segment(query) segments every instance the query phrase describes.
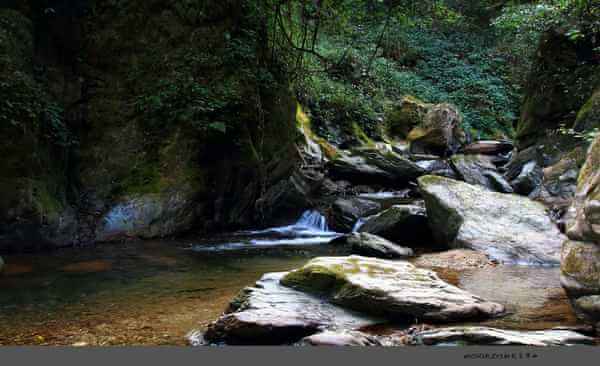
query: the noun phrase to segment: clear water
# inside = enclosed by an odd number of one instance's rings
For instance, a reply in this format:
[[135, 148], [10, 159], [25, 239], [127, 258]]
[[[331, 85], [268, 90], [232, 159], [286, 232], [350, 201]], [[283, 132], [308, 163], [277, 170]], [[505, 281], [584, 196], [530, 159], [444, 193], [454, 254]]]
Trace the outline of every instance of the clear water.
[[6, 268], [0, 279], [0, 345], [42, 344], [47, 345], [184, 345], [186, 333], [193, 329], [202, 327], [219, 316], [229, 302], [242, 288], [255, 282], [263, 273], [285, 271], [298, 267], [314, 256], [334, 253], [326, 246], [272, 248], [260, 250], [213, 253], [199, 253], [189, 249], [192, 242], [150, 241], [152, 242], [103, 245], [94, 248], [70, 249], [32, 255], [5, 256]]
[[[32, 255], [6, 256], [7, 265], [0, 279], [0, 345], [184, 345], [187, 332], [205, 326], [220, 315], [230, 301], [243, 287], [253, 284], [263, 273], [286, 271], [300, 266], [312, 257], [328, 255], [345, 255], [329, 245], [288, 245], [251, 248], [245, 239], [237, 250], [206, 251], [190, 250], [201, 246], [215, 247], [214, 242], [232, 243], [231, 236], [209, 240], [155, 241], [97, 246], [93, 248], [69, 249]], [[482, 324], [510, 329], [546, 329], [558, 326], [570, 326], [578, 324], [560, 286], [557, 268], [531, 267], [499, 267], [458, 271], [437, 269], [442, 278], [489, 300], [503, 303], [512, 314]], [[244, 239], [239, 232], [234, 237]]]

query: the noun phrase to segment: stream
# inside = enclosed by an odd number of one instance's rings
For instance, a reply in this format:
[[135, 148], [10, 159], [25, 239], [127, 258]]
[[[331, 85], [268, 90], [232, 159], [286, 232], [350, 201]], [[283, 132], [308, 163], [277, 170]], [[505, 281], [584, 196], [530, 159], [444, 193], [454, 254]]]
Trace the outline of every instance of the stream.
[[[326, 242], [339, 235], [329, 230], [325, 221], [318, 213], [307, 212], [293, 225], [258, 231], [239, 232], [206, 239], [195, 238], [98, 245], [94, 247], [65, 249], [47, 253], [5, 256], [6, 268], [0, 280], [0, 345], [186, 345], [185, 335], [194, 329], [201, 329], [219, 316], [233, 297], [244, 287], [252, 284], [265, 273], [291, 270], [300, 266], [313, 257], [328, 255], [345, 255]], [[442, 278], [489, 300], [503, 303], [511, 313], [507, 316], [480, 324], [510, 329], [546, 329], [558, 326], [573, 326], [577, 323], [559, 282], [559, 268], [497, 266], [492, 268], [471, 269], [460, 272], [447, 269], [435, 269]]]

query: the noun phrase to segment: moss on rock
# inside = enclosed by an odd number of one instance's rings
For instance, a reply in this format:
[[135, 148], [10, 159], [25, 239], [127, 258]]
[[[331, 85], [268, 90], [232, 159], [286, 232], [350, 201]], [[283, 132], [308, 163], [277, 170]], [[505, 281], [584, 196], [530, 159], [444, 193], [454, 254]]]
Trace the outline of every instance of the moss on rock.
[[558, 129], [562, 124], [569, 128], [573, 127], [578, 111], [587, 101], [600, 81], [600, 65], [593, 62], [583, 62], [578, 51], [579, 46], [560, 30], [553, 30], [544, 34], [538, 47], [537, 58], [534, 63], [534, 67], [530, 75], [525, 92], [525, 97], [520, 118], [517, 127], [517, 135], [518, 145], [520, 149], [533, 145], [537, 141], [543, 138], [550, 132]]
[[389, 108], [386, 112], [384, 123], [385, 123], [385, 131], [388, 136], [392, 138], [406, 139], [413, 128], [423, 123], [426, 114], [431, 105], [423, 102], [415, 97], [409, 96], [405, 96], [399, 104], [395, 104]]

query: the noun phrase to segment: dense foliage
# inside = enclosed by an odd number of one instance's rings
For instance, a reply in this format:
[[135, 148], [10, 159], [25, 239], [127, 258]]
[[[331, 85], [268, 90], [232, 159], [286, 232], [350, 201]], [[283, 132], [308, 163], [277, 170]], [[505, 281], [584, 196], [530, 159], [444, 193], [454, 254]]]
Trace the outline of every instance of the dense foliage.
[[[537, 43], [543, 33], [551, 29], [564, 28], [573, 41], [596, 38], [600, 28], [599, 0], [559, 0], [525, 1], [426, 0], [417, 2], [402, 0], [228, 0], [214, 8], [203, 0], [167, 1], [167, 7], [192, 29], [212, 22], [220, 13], [241, 9], [234, 25], [215, 38], [193, 31], [192, 37], [206, 37], [194, 48], [176, 49], [170, 53], [146, 58], [129, 76], [131, 80], [143, 79], [148, 69], [154, 69], [159, 77], [141, 88], [137, 84], [131, 101], [140, 117], [152, 128], [160, 129], [183, 123], [200, 130], [226, 133], [236, 122], [249, 95], [253, 95], [257, 122], [261, 120], [261, 90], [270, 90], [276, 81], [290, 82], [300, 101], [308, 107], [319, 133], [333, 141], [344, 142], [343, 134], [363, 142], [378, 137], [387, 109], [407, 94], [430, 103], [450, 102], [456, 105], [464, 116], [464, 125], [476, 136], [512, 136]], [[7, 6], [20, 9], [26, 8], [33, 18], [42, 20], [57, 17], [94, 17], [98, 7], [112, 7], [132, 16], [141, 11], [127, 1], [46, 0], [31, 2], [10, 1]], [[61, 144], [69, 143], [60, 105], [43, 102], [39, 91], [21, 80], [21, 91], [29, 90], [19, 103], [2, 107], [15, 109], [2, 114], [14, 124], [18, 120], [10, 115], [38, 115], [45, 119]], [[5, 92], [18, 87], [19, 77], [15, 74], [15, 84], [5, 88]], [[15, 110], [26, 104], [27, 110]]]

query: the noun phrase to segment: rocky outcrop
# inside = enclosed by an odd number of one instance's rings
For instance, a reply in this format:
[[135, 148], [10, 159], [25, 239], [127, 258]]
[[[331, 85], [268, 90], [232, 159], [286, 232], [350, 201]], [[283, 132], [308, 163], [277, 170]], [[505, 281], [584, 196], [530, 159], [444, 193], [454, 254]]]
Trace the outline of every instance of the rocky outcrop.
[[427, 175], [433, 175], [442, 176], [454, 179], [459, 179], [455, 171], [447, 160], [439, 159], [435, 159], [431, 160], [423, 160], [417, 161], [417, 165], [421, 167], [426, 171]]
[[577, 189], [572, 207], [569, 211], [570, 219], [567, 223], [567, 235], [574, 240], [590, 241], [600, 243], [600, 140], [598, 135], [589, 150], [586, 162], [581, 169], [578, 180]]
[[329, 175], [335, 179], [342, 179], [347, 180], [356, 184], [375, 184], [387, 186], [398, 186], [405, 185], [408, 181], [413, 181], [418, 177], [425, 174], [425, 170], [410, 160], [390, 151], [382, 151], [374, 149], [368, 149], [364, 150], [358, 150], [348, 153], [340, 151], [337, 157], [328, 163]]
[[558, 129], [562, 123], [568, 128], [572, 128], [577, 116], [572, 111], [578, 111], [589, 99], [600, 80], [600, 65], [593, 60], [593, 52], [580, 52], [587, 46], [590, 50], [594, 48], [591, 39], [585, 39], [580, 42], [574, 41], [566, 34], [564, 29], [556, 29], [546, 32], [542, 37], [536, 53], [535, 66], [529, 76], [525, 90], [525, 98], [521, 111], [521, 115], [517, 127], [517, 136], [518, 146], [520, 150], [541, 142], [547, 138], [550, 131]]
[[437, 241], [455, 247], [464, 247], [484, 252], [492, 258], [501, 262], [544, 264], [558, 264], [560, 260], [560, 249], [564, 237], [548, 216], [543, 205], [521, 196], [492, 192], [480, 187], [441, 177], [426, 176], [419, 179], [419, 187], [424, 197], [430, 226]]
[[378, 236], [366, 233], [352, 233], [333, 240], [332, 244], [337, 245], [341, 245], [349, 247], [352, 254], [355, 254], [370, 257], [385, 258], [390, 259], [411, 257], [414, 254], [412, 249], [403, 247]]
[[593, 129], [600, 129], [600, 118], [598, 117], [600, 114], [600, 89], [597, 89], [594, 93], [589, 99], [580, 109], [577, 115], [573, 128], [574, 132], [582, 133], [595, 130]]
[[341, 232], [350, 232], [361, 217], [370, 216], [380, 211], [381, 205], [377, 202], [370, 200], [354, 197], [352, 198], [338, 198], [333, 204], [331, 208], [328, 222], [330, 226], [334, 231]]
[[359, 228], [358, 232], [374, 234], [403, 245], [414, 245], [427, 246], [431, 244], [431, 233], [428, 224], [428, 219], [424, 208], [416, 205], [394, 205], [388, 209], [374, 216], [367, 218], [363, 225]]
[[542, 185], [535, 198], [540, 200], [546, 204], [559, 207], [569, 206], [575, 194], [580, 167], [583, 165], [586, 156], [584, 147], [579, 147], [563, 157], [556, 163], [543, 169], [543, 178]]
[[340, 152], [337, 157], [327, 164], [329, 174], [333, 179], [340, 180], [346, 180], [358, 184], [387, 184], [393, 181], [393, 175], [380, 168], [368, 163], [364, 157], [350, 154], [344, 152]]
[[319, 172], [305, 172], [298, 169], [292, 173], [290, 177], [283, 179], [274, 185], [268, 188], [264, 194], [255, 202], [257, 221], [263, 225], [284, 225], [288, 224], [298, 217], [306, 210], [315, 206], [315, 200], [313, 198], [320, 187], [325, 175]]
[[521, 171], [515, 179], [511, 181], [511, 185], [516, 193], [527, 196], [539, 187], [541, 186], [543, 178], [543, 172], [540, 166], [534, 161], [530, 161], [523, 166]]
[[418, 154], [432, 154], [442, 156], [454, 153], [460, 149], [467, 141], [467, 137], [461, 126], [462, 118], [456, 107], [448, 104], [442, 104], [433, 106], [429, 109], [422, 123], [411, 131], [406, 139], [410, 142], [410, 152]]
[[121, 239], [125, 237], [134, 237], [147, 238], [164, 237], [169, 235], [182, 234], [181, 229], [186, 230], [190, 228], [195, 218], [193, 190], [186, 194], [181, 189], [180, 194], [166, 195], [145, 195], [141, 197], [126, 200], [112, 207], [102, 218], [96, 228], [95, 241], [104, 242]]
[[2, 173], [0, 177], [0, 250], [30, 250], [67, 245], [74, 241], [77, 228], [76, 213], [68, 199], [68, 166], [69, 149], [73, 143], [72, 131], [61, 117], [61, 107], [58, 99], [48, 92], [46, 85], [35, 74], [35, 64], [36, 48], [34, 23], [22, 13], [0, 7], [0, 93], [3, 101], [0, 105], [0, 169]]
[[244, 289], [232, 302], [224, 315], [210, 325], [202, 337], [206, 343], [244, 344], [248, 345], [271, 344], [290, 344], [312, 334], [329, 329], [342, 329], [351, 330], [378, 323], [377, 319], [357, 314], [343, 309], [318, 298], [280, 285], [280, 280], [286, 273], [273, 273], [264, 275], [254, 286]]
[[597, 327], [600, 327], [600, 168], [600, 137], [597, 137], [589, 150], [587, 159], [580, 172], [575, 198], [567, 216], [567, 234], [571, 240], [565, 241], [562, 252], [561, 275], [561, 282], [568, 294], [576, 314], [581, 318]]
[[417, 345], [496, 345], [533, 346], [558, 346], [579, 345], [584, 344], [591, 345], [595, 344], [595, 340], [591, 338], [573, 331], [565, 330], [521, 331], [515, 331], [484, 327], [454, 327], [450, 328], [443, 328], [424, 331], [410, 336], [409, 343]]
[[[88, 12], [89, 2], [80, 1], [77, 6], [60, 6], [46, 12], [39, 2], [23, 1], [22, 12], [0, 8], [0, 53], [4, 56], [0, 62], [1, 77], [9, 86], [0, 110], [2, 142], [0, 148], [2, 154], [0, 186], [0, 250], [11, 248], [22, 250], [29, 243], [57, 246], [130, 237], [149, 237], [178, 234], [193, 228], [197, 230], [232, 228], [279, 222], [285, 201], [296, 204], [293, 187], [303, 194], [305, 189], [292, 175], [300, 170], [303, 152], [318, 152], [296, 146], [302, 143], [296, 125], [296, 101], [281, 70], [265, 70], [273, 82], [266, 86], [252, 76], [264, 53], [261, 44], [251, 45], [246, 60], [236, 59], [235, 65], [221, 61], [231, 56], [231, 42], [252, 42], [238, 39], [241, 28], [261, 27], [257, 22], [247, 22], [246, 4], [207, 2], [188, 5], [168, 4], [158, 0], [134, 0], [103, 5]], [[201, 15], [192, 22], [187, 15], [192, 13]]]
[[465, 155], [459, 154], [451, 157], [450, 161], [453, 168], [457, 173], [458, 178], [470, 184], [481, 185], [491, 190], [498, 191], [505, 193], [512, 193], [513, 189], [496, 170], [496, 167], [489, 156], [481, 155]]
[[433, 106], [423, 102], [411, 96], [404, 96], [400, 103], [392, 106], [386, 111], [385, 120], [385, 124], [386, 134], [392, 138], [396, 138], [402, 140], [406, 139], [412, 129], [416, 127], [422, 123], [428, 111]]
[[474, 295], [446, 283], [437, 277], [435, 273], [428, 270], [420, 269], [405, 261], [393, 261], [357, 256], [348, 257], [324, 257], [313, 259], [301, 268], [290, 272], [282, 278], [281, 284], [302, 291], [322, 296], [337, 305], [376, 316], [382, 316], [390, 319], [399, 320], [446, 322], [487, 318], [501, 315], [505, 309], [499, 304], [488, 302]]

